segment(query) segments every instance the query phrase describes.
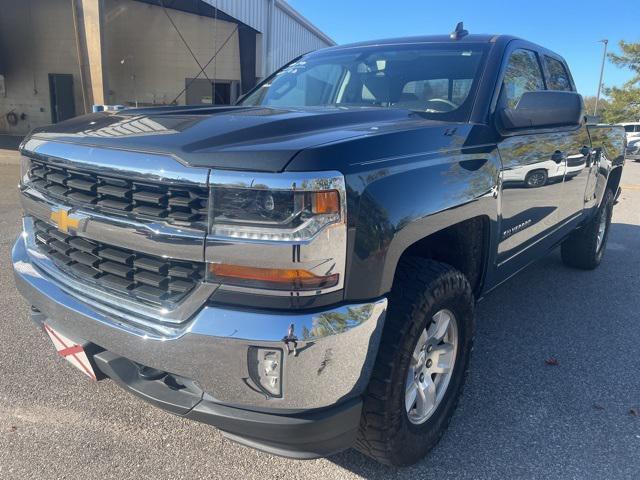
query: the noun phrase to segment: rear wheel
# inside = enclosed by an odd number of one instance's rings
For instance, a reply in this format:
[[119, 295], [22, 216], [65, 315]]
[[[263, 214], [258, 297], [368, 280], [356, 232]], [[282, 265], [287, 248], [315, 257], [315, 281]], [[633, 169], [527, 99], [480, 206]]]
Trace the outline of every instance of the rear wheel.
[[548, 176], [547, 172], [544, 170], [537, 170], [530, 172], [526, 175], [525, 179], [525, 183], [527, 187], [531, 188], [535, 188], [544, 186], [547, 182]]
[[448, 425], [460, 396], [469, 360], [474, 332], [472, 290], [465, 276], [448, 265], [419, 258], [401, 259], [390, 299], [390, 305], [380, 349], [372, 377], [364, 399], [357, 449], [382, 463], [397, 465], [409, 465], [421, 459], [438, 442]]
[[586, 225], [572, 233], [561, 245], [561, 256], [564, 263], [569, 266], [587, 270], [594, 269], [600, 264], [604, 254], [608, 237], [612, 215], [614, 199], [614, 193], [609, 189], [607, 189], [599, 209]]

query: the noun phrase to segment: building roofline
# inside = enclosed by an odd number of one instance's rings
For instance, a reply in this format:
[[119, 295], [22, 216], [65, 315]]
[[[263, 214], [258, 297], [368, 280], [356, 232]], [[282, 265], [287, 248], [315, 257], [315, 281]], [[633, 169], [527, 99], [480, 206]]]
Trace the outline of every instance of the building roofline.
[[285, 0], [275, 0], [276, 6], [282, 10], [294, 20], [299, 23], [307, 29], [312, 33], [323, 41], [329, 44], [329, 46], [333, 46], [337, 45], [335, 41], [330, 37], [324, 33], [301, 14], [287, 3]]

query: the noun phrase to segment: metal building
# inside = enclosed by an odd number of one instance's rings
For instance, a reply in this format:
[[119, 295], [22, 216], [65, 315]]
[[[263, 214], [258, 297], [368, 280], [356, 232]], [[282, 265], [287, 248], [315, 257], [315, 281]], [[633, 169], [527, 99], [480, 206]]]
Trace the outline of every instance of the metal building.
[[95, 104], [138, 106], [177, 104], [231, 104], [259, 80], [302, 53], [333, 45], [333, 41], [283, 0], [20, 0], [0, 0], [0, 133], [22, 135], [35, 127], [60, 121], [90, 111]]
[[270, 73], [302, 53], [334, 45], [334, 41], [307, 20], [283, 0], [204, 0], [211, 5], [239, 20], [262, 34], [264, 75]]

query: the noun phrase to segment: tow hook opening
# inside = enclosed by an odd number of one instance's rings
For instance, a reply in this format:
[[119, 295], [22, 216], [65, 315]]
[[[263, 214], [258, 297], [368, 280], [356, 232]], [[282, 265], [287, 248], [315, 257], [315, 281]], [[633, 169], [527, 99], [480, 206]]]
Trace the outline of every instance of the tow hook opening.
[[174, 391], [180, 391], [201, 396], [203, 392], [200, 388], [196, 386], [194, 382], [188, 379], [158, 369], [134, 362], [130, 362], [137, 367], [137, 375], [141, 381], [158, 382], [162, 382], [165, 386]]

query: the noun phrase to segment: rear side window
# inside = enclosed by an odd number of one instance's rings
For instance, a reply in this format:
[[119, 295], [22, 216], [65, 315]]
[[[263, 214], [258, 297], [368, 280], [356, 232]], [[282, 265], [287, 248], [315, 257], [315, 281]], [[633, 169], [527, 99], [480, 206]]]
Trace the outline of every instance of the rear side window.
[[572, 91], [571, 85], [567, 71], [563, 63], [549, 56], [545, 56], [544, 59], [548, 74], [548, 87], [550, 90], [567, 91]]
[[518, 49], [511, 53], [505, 73], [500, 98], [500, 104], [505, 107], [511, 108], [515, 108], [523, 94], [526, 92], [544, 90], [544, 83], [542, 74], [536, 54], [532, 51], [524, 49]]

